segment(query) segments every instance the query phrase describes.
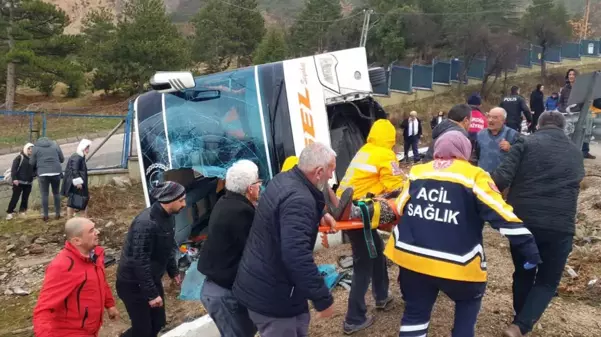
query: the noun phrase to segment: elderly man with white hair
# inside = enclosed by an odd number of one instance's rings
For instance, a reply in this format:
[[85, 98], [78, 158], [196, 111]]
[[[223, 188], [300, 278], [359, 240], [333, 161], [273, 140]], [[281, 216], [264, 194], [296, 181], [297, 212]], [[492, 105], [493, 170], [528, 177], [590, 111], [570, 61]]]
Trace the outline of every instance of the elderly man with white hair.
[[422, 135], [422, 125], [421, 120], [417, 117], [418, 115], [416, 111], [411, 111], [409, 117], [402, 122], [400, 126], [403, 130], [404, 148], [404, 160], [408, 162], [409, 161], [408, 157], [409, 149], [411, 148], [413, 152], [413, 156], [414, 162], [420, 161], [420, 158], [418, 148], [419, 140]]
[[210, 216], [208, 228], [208, 236], [199, 255], [198, 270], [207, 277], [201, 295], [201, 301], [223, 337], [253, 337], [256, 333], [256, 327], [249, 317], [247, 309], [237, 301], [232, 292], [232, 287], [234, 283], [238, 269], [255, 214], [255, 207], [258, 201], [262, 183], [260, 179], [257, 165], [250, 160], [241, 160], [236, 162], [227, 170], [225, 184], [226, 194], [218, 200]]
[[262, 337], [294, 337], [307, 336], [310, 319], [308, 300], [312, 302], [319, 317], [330, 317], [333, 313], [333, 299], [313, 259], [313, 250], [318, 233], [318, 224], [321, 219], [325, 204], [323, 191], [336, 168], [336, 154], [331, 148], [321, 143], [312, 143], [303, 149], [300, 155], [298, 164], [288, 171], [280, 173], [270, 181], [261, 197], [234, 284], [233, 291], [238, 301], [248, 308], [250, 317], [257, 327]]
[[489, 111], [488, 116], [488, 128], [480, 131], [476, 137], [475, 148], [473, 152], [472, 162], [491, 174], [501, 163], [513, 144], [519, 139], [520, 135], [517, 131], [506, 126], [505, 123], [507, 116], [507, 112], [502, 107], [496, 107]]

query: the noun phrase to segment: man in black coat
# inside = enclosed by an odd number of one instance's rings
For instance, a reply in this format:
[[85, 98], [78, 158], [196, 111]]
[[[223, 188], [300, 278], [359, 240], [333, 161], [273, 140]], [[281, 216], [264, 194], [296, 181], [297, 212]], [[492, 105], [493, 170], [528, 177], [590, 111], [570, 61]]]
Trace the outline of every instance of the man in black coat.
[[413, 152], [413, 159], [416, 163], [420, 160], [420, 156], [418, 151], [418, 147], [419, 141], [422, 135], [422, 125], [421, 121], [417, 116], [417, 112], [411, 110], [410, 117], [404, 120], [403, 121], [400, 126], [403, 130], [404, 148], [404, 160], [409, 163], [409, 148], [411, 148]]
[[209, 221], [207, 239], [204, 243], [198, 259], [198, 271], [207, 277], [202, 289], [201, 301], [215, 323], [222, 337], [254, 337], [257, 330], [248, 314], [248, 310], [240, 304], [233, 294], [232, 289], [238, 269], [255, 214], [255, 206], [259, 198], [261, 185], [256, 164], [248, 160], [240, 160], [232, 165], [227, 171], [225, 184], [226, 194], [218, 200], [212, 211]]
[[186, 206], [185, 197], [185, 188], [177, 183], [170, 181], [156, 185], [151, 192], [151, 197], [157, 201], [144, 210], [133, 220], [126, 237], [117, 272], [116, 289], [119, 296], [124, 303], [133, 326], [124, 333], [121, 337], [156, 337], [158, 333], [166, 323], [163, 286], [161, 279], [166, 271], [178, 286], [181, 282], [174, 254], [176, 246], [174, 237], [175, 223], [173, 215], [178, 213]]
[[527, 270], [523, 267], [525, 262], [515, 250], [511, 251], [515, 267], [513, 278], [513, 304], [516, 315], [512, 324], [503, 335], [507, 337], [519, 337], [531, 331], [535, 323], [539, 320], [555, 293], [560, 281], [568, 256], [572, 249], [573, 236], [575, 232], [575, 219], [580, 183], [584, 176], [583, 158], [577, 148], [564, 133], [565, 119], [560, 112], [545, 112], [539, 117], [538, 131], [532, 135], [520, 139], [513, 145], [498, 169], [491, 176], [500, 190], [509, 189], [507, 200], [514, 208], [514, 212], [534, 235], [543, 263], [535, 268]]
[[333, 313], [333, 299], [317, 268], [313, 258], [313, 251], [318, 233], [318, 227], [325, 205], [323, 191], [335, 170], [336, 160], [334, 151], [324, 144], [312, 143], [301, 152], [298, 164], [290, 170], [277, 175], [270, 181], [261, 197], [237, 274], [233, 289], [234, 294], [243, 305], [248, 308], [250, 317], [257, 327], [262, 337], [296, 337], [307, 336], [310, 319], [308, 300], [312, 301], [319, 317], [330, 317]]

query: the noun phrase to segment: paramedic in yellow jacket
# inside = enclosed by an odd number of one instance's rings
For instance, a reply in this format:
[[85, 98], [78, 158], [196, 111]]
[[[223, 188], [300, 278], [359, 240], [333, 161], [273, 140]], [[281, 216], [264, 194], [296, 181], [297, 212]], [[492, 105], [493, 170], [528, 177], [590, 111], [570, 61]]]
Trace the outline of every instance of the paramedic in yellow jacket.
[[[367, 138], [367, 142], [357, 153], [352, 160], [343, 178], [337, 191], [337, 195], [341, 196], [343, 191], [353, 189], [353, 201], [368, 197], [369, 194], [377, 196], [398, 191], [403, 185], [404, 175], [400, 169], [393, 148], [396, 141], [396, 130], [390, 121], [381, 118], [374, 123]], [[372, 281], [372, 291], [377, 309], [384, 310], [388, 309], [393, 298], [389, 296], [389, 284], [386, 260], [383, 254], [384, 243], [374, 228], [372, 235], [377, 255], [374, 259], [370, 258], [364, 235], [363, 230], [351, 230], [346, 232], [351, 244], [353, 255], [353, 266], [352, 287], [349, 295], [348, 308], [343, 327], [344, 333], [351, 334], [365, 329], [373, 324], [375, 318], [367, 316], [365, 296]], [[396, 219], [392, 209], [386, 202], [375, 202], [371, 210], [374, 216], [372, 223], [376, 228], [379, 221], [389, 222]], [[350, 218], [361, 218], [360, 214], [353, 214], [360, 210], [356, 207], [352, 207]]]
[[477, 318], [486, 286], [487, 268], [482, 242], [482, 230], [485, 221], [509, 239], [511, 245], [521, 253], [526, 261], [524, 268], [531, 269], [541, 262], [533, 236], [522, 224], [521, 220], [514, 215], [512, 207], [506, 204], [489, 174], [469, 163], [471, 145], [468, 139], [458, 131], [448, 131], [436, 141], [434, 149], [434, 161], [425, 164], [413, 166], [401, 194], [397, 200], [398, 212], [402, 216], [386, 246], [385, 255], [400, 267], [400, 285], [405, 305], [399, 336], [427, 336], [431, 312], [440, 290], [455, 302], [455, 321], [452, 333], [452, 337], [474, 337]]

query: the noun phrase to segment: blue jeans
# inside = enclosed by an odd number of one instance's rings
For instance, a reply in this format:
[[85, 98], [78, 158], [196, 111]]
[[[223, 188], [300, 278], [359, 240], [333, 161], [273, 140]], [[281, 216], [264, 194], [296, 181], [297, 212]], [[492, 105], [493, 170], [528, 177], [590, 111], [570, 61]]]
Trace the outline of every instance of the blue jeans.
[[455, 316], [452, 337], [474, 337], [477, 318], [481, 307], [482, 297], [486, 288], [486, 283], [466, 282], [438, 278], [401, 268], [399, 277], [402, 296], [405, 302], [405, 306], [399, 336], [406, 337], [424, 336], [427, 334], [432, 310], [440, 291], [444, 292], [449, 298], [455, 302]]
[[250, 319], [248, 311], [234, 296], [231, 290], [222, 287], [207, 279], [204, 283], [201, 295], [201, 302], [215, 323], [222, 337], [252, 337], [256, 335], [257, 330], [254, 324]]
[[60, 185], [61, 183], [61, 175], [57, 175], [53, 176], [39, 176], [38, 179], [40, 191], [42, 202], [42, 206], [43, 216], [48, 219], [49, 207], [49, 194], [51, 188], [54, 201], [55, 213], [56, 217], [60, 217], [61, 207]]
[[569, 255], [572, 249], [573, 234], [529, 228], [535, 239], [543, 262], [536, 268], [529, 270], [523, 268], [525, 261], [519, 253], [512, 247], [511, 251], [515, 269], [513, 276], [513, 304], [516, 315], [513, 323], [519, 327], [523, 334], [530, 332], [535, 324], [540, 318], [555, 294], [563, 273]]
[[362, 230], [351, 230], [346, 233], [350, 241], [353, 255], [353, 267], [352, 284], [348, 302], [348, 307], [345, 322], [354, 325], [362, 325], [367, 319], [367, 311], [365, 299], [370, 283], [372, 284], [372, 294], [377, 305], [384, 302], [388, 299], [389, 291], [389, 281], [385, 255], [383, 256], [384, 244], [376, 229], [372, 233], [377, 254], [376, 259], [371, 259], [369, 253]]

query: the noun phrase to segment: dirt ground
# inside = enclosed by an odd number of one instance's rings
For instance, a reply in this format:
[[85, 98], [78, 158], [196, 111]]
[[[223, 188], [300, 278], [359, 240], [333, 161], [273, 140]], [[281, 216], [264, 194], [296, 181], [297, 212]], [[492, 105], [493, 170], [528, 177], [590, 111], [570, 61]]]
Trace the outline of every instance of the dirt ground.
[[[23, 217], [9, 221], [0, 220], [0, 303], [0, 336], [22, 337], [33, 336], [32, 328], [32, 314], [43, 279], [45, 266], [63, 246], [64, 242], [63, 228], [64, 220], [42, 222], [36, 210]], [[91, 189], [90, 216], [100, 231], [102, 245], [106, 250], [107, 255], [118, 257], [126, 233], [132, 220], [144, 207], [142, 188], [140, 184], [120, 186], [108, 186]], [[179, 288], [171, 285], [167, 277], [164, 281], [166, 296], [166, 307], [168, 314], [168, 324], [166, 329], [170, 329], [188, 320], [192, 320], [206, 313], [199, 302], [184, 302], [176, 299], [179, 294]], [[117, 337], [129, 327], [129, 321], [123, 303], [118, 300], [117, 305], [121, 313], [121, 318], [117, 321], [110, 321], [107, 316], [99, 337]], [[116, 264], [107, 268], [107, 279], [113, 290], [113, 294], [117, 297], [115, 289]], [[8, 295], [6, 291], [13, 291], [16, 286], [30, 293], [26, 296]], [[42, 251], [33, 253], [35, 244]]]
[[[557, 296], [530, 336], [545, 337], [557, 337], [561, 336], [584, 337], [601, 336], [601, 282], [597, 281], [601, 274], [601, 175], [601, 162], [586, 162], [587, 175], [582, 184], [574, 249], [568, 263], [573, 275], [566, 271]], [[11, 221], [0, 220], [0, 300], [3, 304], [0, 308], [0, 336], [32, 336], [31, 325], [31, 316], [42, 281], [45, 265], [63, 245], [62, 220], [43, 223], [35, 212], [24, 218]], [[477, 326], [477, 337], [499, 336], [501, 331], [510, 323], [512, 314], [511, 277], [513, 271], [507, 240], [488, 228], [485, 232], [485, 246], [489, 268], [489, 282]], [[131, 220], [144, 206], [140, 184], [113, 186], [93, 189], [91, 195], [90, 216], [101, 231], [101, 244], [107, 249], [107, 253], [117, 257]], [[373, 300], [368, 296], [367, 301], [370, 309], [376, 317], [376, 322], [371, 328], [356, 336], [397, 336], [403, 309], [403, 304], [396, 281], [398, 269], [393, 265], [389, 268], [391, 292], [395, 300], [393, 310], [385, 313], [375, 313]], [[167, 330], [183, 322], [202, 316], [205, 312], [200, 303], [176, 300], [180, 290], [165, 279], [168, 322]], [[329, 319], [311, 321], [310, 336], [323, 337], [342, 336], [342, 324], [346, 310], [348, 292], [338, 286], [334, 291], [336, 315]], [[442, 294], [432, 315], [430, 336], [450, 336], [454, 313], [453, 304]], [[122, 315], [118, 321], [106, 321], [99, 337], [116, 337], [128, 327], [129, 322], [123, 304], [118, 300], [118, 306]], [[339, 256], [350, 254], [350, 246], [343, 245], [317, 252], [314, 258], [318, 264], [336, 264]], [[107, 269], [109, 284], [114, 288], [116, 265]], [[31, 293], [26, 296], [6, 294], [17, 286]], [[43, 248], [41, 252], [34, 252], [39, 246]]]

